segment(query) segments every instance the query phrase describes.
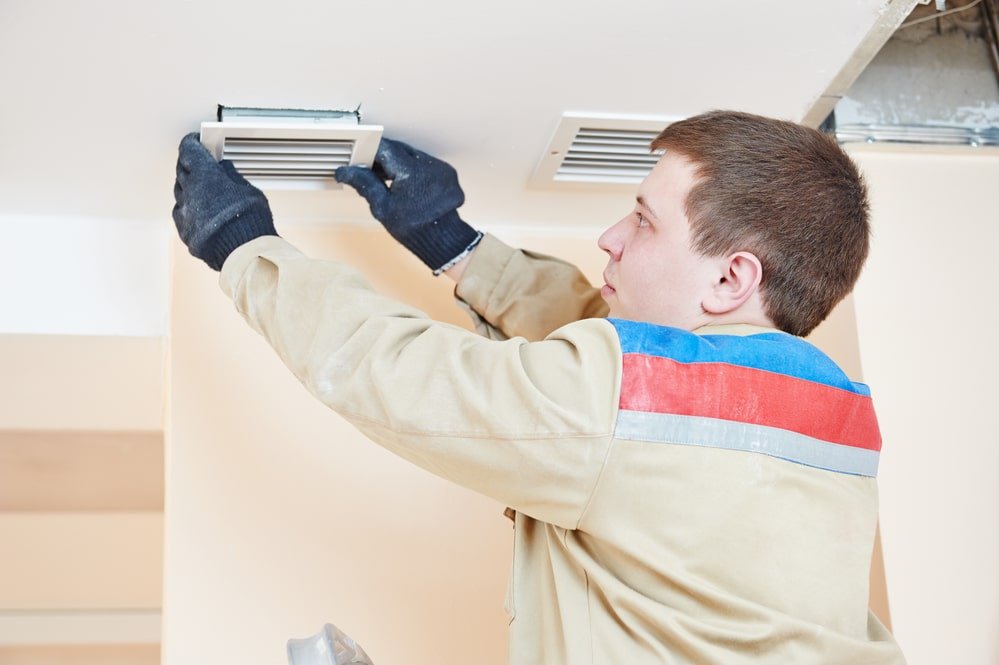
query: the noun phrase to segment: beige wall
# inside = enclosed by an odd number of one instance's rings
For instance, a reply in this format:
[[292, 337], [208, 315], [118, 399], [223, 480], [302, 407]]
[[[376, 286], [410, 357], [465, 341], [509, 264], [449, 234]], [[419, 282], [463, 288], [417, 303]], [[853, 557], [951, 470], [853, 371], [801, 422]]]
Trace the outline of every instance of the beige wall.
[[[198, 662], [283, 663], [286, 638], [315, 633], [325, 621], [337, 624], [362, 644], [377, 663], [467, 663], [470, 653], [484, 664], [505, 662], [505, 620], [502, 603], [512, 544], [510, 523], [501, 515], [503, 507], [419, 470], [368, 442], [343, 420], [313, 399], [238, 315], [217, 286], [217, 275], [178, 250], [173, 301], [171, 406], [168, 419], [164, 625], [164, 662], [170, 665]], [[284, 235], [313, 256], [348, 258], [375, 278], [379, 288], [422, 305], [435, 316], [462, 323], [464, 314], [452, 306], [448, 282], [433, 279], [378, 229], [292, 229]]]
[[859, 147], [852, 151], [869, 179], [873, 205], [874, 239], [871, 257], [854, 295], [865, 379], [871, 384], [884, 438], [880, 475], [882, 537], [895, 634], [912, 665], [999, 662], [999, 485], [999, 437], [993, 420], [998, 402], [999, 351], [996, 342], [996, 249], [999, 245], [999, 203], [995, 194], [999, 178], [999, 153], [972, 150], [920, 152]]

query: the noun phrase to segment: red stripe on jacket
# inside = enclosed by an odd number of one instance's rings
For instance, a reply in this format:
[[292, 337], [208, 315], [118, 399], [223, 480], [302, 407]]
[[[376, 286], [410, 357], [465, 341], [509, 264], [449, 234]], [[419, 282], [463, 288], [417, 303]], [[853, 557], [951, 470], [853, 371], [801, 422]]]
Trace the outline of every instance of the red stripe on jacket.
[[758, 369], [723, 363], [680, 363], [668, 358], [639, 354], [624, 354], [620, 409], [714, 418], [784, 429], [829, 442], [880, 451], [881, 437], [870, 397], [798, 378]]

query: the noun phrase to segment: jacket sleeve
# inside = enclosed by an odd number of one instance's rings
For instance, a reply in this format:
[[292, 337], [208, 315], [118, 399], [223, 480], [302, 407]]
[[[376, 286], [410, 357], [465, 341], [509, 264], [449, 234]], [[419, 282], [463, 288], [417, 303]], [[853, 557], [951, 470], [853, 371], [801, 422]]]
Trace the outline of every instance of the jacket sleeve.
[[486, 235], [478, 246], [455, 290], [455, 295], [470, 313], [479, 333], [494, 339], [520, 336], [530, 340], [544, 339], [551, 332], [567, 324], [586, 318], [600, 318], [606, 316], [608, 309], [598, 290], [592, 287], [576, 266], [555, 258], [509, 247], [491, 235]]
[[355, 270], [343, 263], [310, 259], [278, 236], [258, 238], [240, 247], [225, 261], [219, 282], [246, 321], [265, 338], [309, 391], [373, 440], [427, 470], [489, 496], [537, 519], [575, 529], [594, 487], [610, 445], [618, 400], [622, 356], [616, 333], [608, 321], [596, 319], [567, 326], [542, 341], [529, 343], [521, 337], [504, 341], [488, 340], [464, 329], [430, 320], [420, 311], [375, 293]]

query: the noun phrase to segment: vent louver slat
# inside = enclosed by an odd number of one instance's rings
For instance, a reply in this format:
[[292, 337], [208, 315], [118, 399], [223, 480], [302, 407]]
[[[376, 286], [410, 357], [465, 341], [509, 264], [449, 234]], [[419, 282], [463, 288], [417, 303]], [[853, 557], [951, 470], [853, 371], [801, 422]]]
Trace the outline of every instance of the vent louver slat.
[[288, 175], [290, 178], [300, 173], [311, 173], [328, 177], [332, 177], [335, 171], [338, 166], [322, 165], [312, 166], [288, 163], [265, 164], [259, 163], [243, 163], [235, 162], [236, 169], [245, 176], [254, 175], [258, 175], [265, 172], [274, 176]]
[[654, 165], [657, 160], [657, 156], [653, 155], [634, 155], [610, 153], [597, 153], [578, 151], [573, 151], [563, 160], [563, 164], [577, 162], [616, 163], [639, 165]]
[[574, 161], [572, 162], [564, 163], [560, 170], [561, 173], [585, 173], [590, 170], [594, 171], [611, 172], [626, 171], [633, 174], [639, 174], [643, 176], [651, 169], [651, 167], [640, 165], [624, 165], [616, 163], [589, 162], [583, 161]]
[[571, 153], [587, 153], [606, 154], [618, 156], [621, 155], [632, 155], [638, 157], [649, 157], [648, 143], [641, 146], [631, 147], [621, 145], [607, 144], [598, 144], [587, 142], [575, 141], [570, 150]]
[[634, 142], [640, 142], [646, 145], [650, 142], [657, 136], [658, 132], [654, 131], [619, 130], [603, 129], [598, 129], [582, 127], [576, 135], [577, 140], [591, 138], [603, 138], [615, 141]]
[[554, 176], [555, 181], [563, 180], [632, 183], [640, 182], [656, 164], [660, 155], [649, 152], [651, 143], [657, 135], [658, 131], [621, 130], [584, 127], [577, 131]]
[[346, 140], [299, 139], [291, 140], [232, 137], [226, 137], [223, 148], [223, 158], [231, 160], [238, 171], [248, 177], [284, 178], [293, 179], [307, 178], [312, 179], [323, 178], [332, 179], [336, 169], [349, 164], [354, 145], [352, 141]]
[[227, 137], [225, 143], [225, 150], [233, 152], [285, 152], [292, 151], [304, 154], [350, 154], [354, 142], [350, 141], [316, 139], [310, 140], [290, 140], [247, 138], [231, 138]]

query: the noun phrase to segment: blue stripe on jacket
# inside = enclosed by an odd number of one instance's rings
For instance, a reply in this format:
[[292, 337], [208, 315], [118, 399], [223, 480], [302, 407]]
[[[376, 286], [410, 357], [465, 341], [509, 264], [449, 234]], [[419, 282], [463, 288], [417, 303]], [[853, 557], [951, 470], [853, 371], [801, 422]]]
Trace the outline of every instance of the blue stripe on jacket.
[[681, 329], [619, 319], [606, 319], [616, 328], [623, 354], [633, 353], [663, 357], [684, 363], [714, 362], [731, 364], [778, 373], [842, 389], [861, 395], [870, 396], [870, 390], [865, 384], [851, 381], [831, 359], [807, 341], [782, 332], [766, 333], [745, 336], [731, 335], [698, 335]]

